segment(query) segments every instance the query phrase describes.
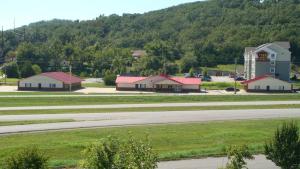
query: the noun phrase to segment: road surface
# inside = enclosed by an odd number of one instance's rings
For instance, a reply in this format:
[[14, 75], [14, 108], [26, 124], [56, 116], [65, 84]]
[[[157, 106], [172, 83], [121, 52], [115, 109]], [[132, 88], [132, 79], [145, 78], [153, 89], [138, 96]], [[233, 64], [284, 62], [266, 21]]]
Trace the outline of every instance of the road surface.
[[246, 106], [267, 105], [285, 105], [300, 104], [300, 101], [250, 101], [248, 102], [209, 102], [187, 103], [167, 103], [145, 104], [121, 104], [99, 105], [83, 105], [61, 106], [37, 106], [15, 107], [0, 107], [0, 111], [17, 110], [62, 110], [81, 109], [93, 109], [114, 108], [141, 108], [150, 107], [148, 108], [155, 107], [188, 107], [197, 106], [201, 107], [208, 106]]
[[[227, 161], [227, 158], [222, 157], [224, 158], [210, 158], [200, 159], [184, 160], [176, 161], [160, 162], [158, 165], [158, 169], [217, 169], [226, 165]], [[247, 160], [247, 165], [249, 169], [281, 169], [278, 167], [272, 162], [268, 160], [262, 155], [257, 155], [259, 156], [255, 156], [255, 160]]]
[[172, 111], [150, 112], [133, 112], [111, 113], [98, 113], [76, 114], [57, 114], [35, 115], [12, 115], [0, 116], [0, 121], [13, 121], [59, 119], [73, 119], [78, 121], [76, 122], [64, 122], [60, 123], [38, 124], [27, 125], [9, 126], [4, 126], [0, 127], [0, 134], [4, 134], [24, 132], [29, 132], [53, 130], [58, 130], [82, 128], [107, 127], [121, 126], [142, 125], [158, 124], [181, 123], [196, 122], [217, 121], [251, 119], [259, 119], [282, 118], [287, 118], [300, 117], [300, 109], [259, 109], [255, 110], [218, 110], [196, 111]]

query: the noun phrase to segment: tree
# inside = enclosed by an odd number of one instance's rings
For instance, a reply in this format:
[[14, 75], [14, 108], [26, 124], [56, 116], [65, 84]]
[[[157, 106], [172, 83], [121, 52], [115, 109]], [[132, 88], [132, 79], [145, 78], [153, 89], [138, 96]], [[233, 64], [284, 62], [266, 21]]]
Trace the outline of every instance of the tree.
[[105, 85], [110, 86], [115, 85], [115, 83], [117, 76], [109, 71], [106, 71], [105, 75], [103, 79], [103, 80], [105, 84]]
[[5, 65], [6, 73], [7, 77], [10, 78], [20, 78], [20, 73], [18, 64], [16, 62], [13, 62], [9, 63]]
[[281, 127], [277, 128], [273, 138], [267, 143], [265, 145], [265, 152], [267, 159], [272, 160], [275, 164], [283, 169], [298, 169], [300, 166], [300, 144], [299, 129], [297, 125], [293, 122], [289, 122], [291, 123], [284, 123]]
[[225, 168], [226, 169], [241, 169], [246, 168], [246, 164], [245, 159], [254, 159], [253, 155], [250, 152], [248, 147], [244, 145], [245, 146], [237, 146], [229, 147], [229, 149], [227, 151], [227, 155], [229, 160]]
[[18, 153], [9, 157], [6, 161], [5, 159], [5, 169], [48, 169], [48, 157], [43, 154], [38, 148], [34, 147], [30, 148], [26, 148], [21, 151]]
[[35, 72], [32, 66], [31, 62], [25, 62], [22, 66], [20, 71], [22, 79], [23, 78], [25, 78], [35, 75]]
[[117, 160], [120, 147], [120, 141], [115, 138], [109, 137], [107, 138], [102, 140], [98, 143], [95, 143], [88, 146], [83, 152], [84, 159], [80, 161], [79, 166], [79, 168], [86, 169], [117, 169], [116, 166], [116, 162]]
[[123, 148], [120, 152], [120, 156], [118, 162], [117, 168], [120, 169], [155, 169], [157, 166], [158, 158], [157, 154], [153, 152], [153, 149], [148, 138], [148, 136], [146, 140], [138, 140], [134, 139], [132, 135], [130, 135], [129, 140], [124, 144]]
[[31, 66], [33, 67], [32, 68], [33, 70], [35, 75], [43, 73], [42, 72], [42, 71], [39, 65], [35, 64]]

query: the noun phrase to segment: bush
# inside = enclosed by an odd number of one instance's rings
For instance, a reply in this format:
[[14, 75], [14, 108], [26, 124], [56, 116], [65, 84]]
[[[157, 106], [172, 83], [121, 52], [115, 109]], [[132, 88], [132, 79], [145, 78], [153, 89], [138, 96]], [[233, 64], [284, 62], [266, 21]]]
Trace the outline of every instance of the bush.
[[18, 64], [16, 62], [12, 62], [10, 63], [5, 66], [6, 70], [6, 74], [8, 78], [18, 78], [20, 77], [20, 73]]
[[111, 86], [115, 85], [115, 83], [117, 76], [114, 74], [110, 72], [106, 72], [104, 77], [103, 80], [105, 84], [105, 85], [110, 86]]
[[116, 168], [116, 164], [118, 153], [120, 148], [120, 144], [119, 140], [110, 137], [107, 139], [105, 139], [97, 143], [89, 145], [83, 152], [84, 159], [80, 161], [79, 166], [79, 168], [86, 169], [111, 169]]
[[48, 158], [42, 153], [41, 153], [39, 149], [35, 147], [31, 148], [27, 148], [14, 155], [10, 157], [6, 160], [5, 169], [48, 169]]
[[32, 66], [32, 70], [33, 70], [35, 75], [41, 74], [42, 72], [42, 71], [39, 65], [35, 64], [33, 65]]
[[269, 142], [265, 144], [265, 152], [267, 159], [272, 160], [275, 164], [283, 169], [299, 169], [300, 161], [300, 146], [299, 129], [295, 123], [291, 122], [292, 123], [285, 123], [280, 127], [277, 129], [274, 136]]
[[229, 160], [227, 164], [225, 169], [241, 169], [245, 168], [247, 163], [246, 164], [245, 159], [254, 159], [254, 158], [250, 152], [248, 147], [244, 145], [245, 146], [237, 146], [229, 147], [227, 151], [228, 160]]
[[32, 66], [31, 62], [25, 62], [24, 65], [22, 65], [20, 73], [21, 71], [21, 77], [24, 78], [25, 78], [35, 75], [35, 73], [32, 67]]
[[79, 162], [79, 168], [84, 169], [155, 169], [157, 166], [158, 156], [154, 153], [149, 141], [136, 140], [130, 135], [130, 140], [122, 142], [118, 139], [110, 137], [99, 142], [91, 145], [86, 148], [83, 152], [84, 159]]

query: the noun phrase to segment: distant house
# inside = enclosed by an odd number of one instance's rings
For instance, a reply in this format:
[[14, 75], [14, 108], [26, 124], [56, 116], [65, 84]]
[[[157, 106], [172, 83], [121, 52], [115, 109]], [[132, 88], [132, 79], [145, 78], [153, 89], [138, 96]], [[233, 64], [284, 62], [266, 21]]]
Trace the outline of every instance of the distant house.
[[156, 75], [158, 76], [142, 77], [134, 77], [118, 76], [116, 80], [116, 88], [117, 90], [138, 91], [145, 91], [166, 92], [200, 92], [201, 79], [197, 78], [173, 77], [165, 75]]
[[138, 59], [142, 57], [147, 55], [146, 51], [144, 50], [133, 50], [132, 52], [132, 56], [134, 59]]
[[62, 72], [47, 72], [24, 79], [20, 80], [18, 83], [18, 90], [22, 90], [35, 91], [35, 90], [40, 91], [68, 91], [71, 84], [71, 89], [73, 90], [80, 89], [81, 85], [82, 79], [79, 78], [75, 76]]
[[262, 75], [264, 76], [257, 77], [253, 79], [247, 80], [241, 83], [244, 84], [245, 90], [249, 92], [291, 92], [292, 90], [292, 84], [291, 84], [288, 82], [278, 79], [277, 79], [270, 75]]

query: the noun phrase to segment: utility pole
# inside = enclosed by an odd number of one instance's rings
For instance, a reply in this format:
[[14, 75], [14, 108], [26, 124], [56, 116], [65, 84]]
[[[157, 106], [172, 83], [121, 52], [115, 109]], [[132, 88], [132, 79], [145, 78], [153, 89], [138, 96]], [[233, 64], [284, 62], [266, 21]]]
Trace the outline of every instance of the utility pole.
[[71, 75], [72, 77], [72, 69], [71, 60], [69, 63], [69, 92], [73, 91], [72, 90]]
[[7, 79], [6, 70], [5, 60], [4, 53], [4, 34], [3, 27], [2, 25], [1, 39], [1, 51], [2, 49], [1, 54], [1, 58], [3, 59], [4, 73], [4, 81], [6, 85], [6, 77]]
[[235, 85], [234, 90], [234, 94], [237, 94], [237, 58], [235, 58], [235, 73], [234, 77]]

